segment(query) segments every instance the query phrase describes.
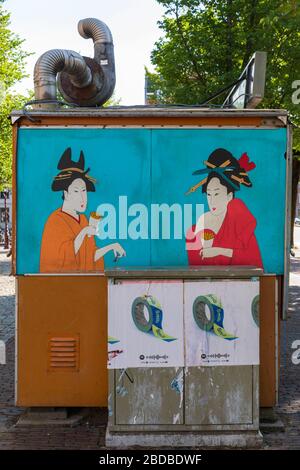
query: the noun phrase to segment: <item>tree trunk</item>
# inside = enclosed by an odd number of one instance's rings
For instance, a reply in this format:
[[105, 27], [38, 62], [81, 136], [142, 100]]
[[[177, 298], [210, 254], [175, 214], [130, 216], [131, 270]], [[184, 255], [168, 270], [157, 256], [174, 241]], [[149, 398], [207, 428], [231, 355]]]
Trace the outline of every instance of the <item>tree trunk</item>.
[[254, 51], [255, 45], [253, 40], [253, 36], [255, 28], [258, 23], [258, 4], [257, 0], [252, 0], [250, 5], [249, 6], [249, 12], [250, 10], [249, 16], [248, 33], [246, 43], [244, 56], [243, 60], [242, 69], [244, 69], [249, 61], [250, 58], [255, 51], [255, 49]]
[[232, 0], [228, 0], [227, 3], [227, 22], [226, 20], [227, 28], [227, 48], [226, 67], [226, 71], [228, 75], [232, 72], [233, 66], [233, 58], [232, 58], [234, 50], [233, 43], [233, 34], [234, 18], [234, 14], [232, 6]]

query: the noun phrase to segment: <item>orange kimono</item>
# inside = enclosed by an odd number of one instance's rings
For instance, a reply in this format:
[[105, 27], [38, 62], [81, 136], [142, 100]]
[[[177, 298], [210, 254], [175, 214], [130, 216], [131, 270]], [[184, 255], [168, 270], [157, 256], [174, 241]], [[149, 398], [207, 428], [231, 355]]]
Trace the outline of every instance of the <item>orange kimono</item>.
[[79, 221], [70, 215], [64, 212], [59, 208], [50, 215], [45, 225], [42, 237], [40, 257], [40, 272], [48, 273], [53, 272], [82, 272], [103, 271], [104, 267], [103, 256], [95, 263], [94, 256], [97, 249], [94, 237], [85, 236], [81, 246], [76, 255], [74, 248], [74, 240], [82, 229], [88, 225], [88, 220], [84, 214], [79, 214]]

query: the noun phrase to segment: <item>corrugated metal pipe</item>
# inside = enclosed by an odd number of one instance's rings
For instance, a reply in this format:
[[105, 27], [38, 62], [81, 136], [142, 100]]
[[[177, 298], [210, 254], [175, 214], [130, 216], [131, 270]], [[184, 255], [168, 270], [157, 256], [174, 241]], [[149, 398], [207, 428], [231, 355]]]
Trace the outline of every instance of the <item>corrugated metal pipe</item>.
[[[114, 90], [115, 84], [115, 71], [113, 39], [110, 31], [106, 24], [99, 20], [94, 18], [88, 18], [79, 21], [78, 26], [78, 30], [81, 36], [85, 38], [91, 38], [94, 43], [94, 59], [82, 56], [75, 51], [58, 49], [49, 50], [42, 55], [35, 64], [34, 73], [34, 78], [35, 100], [53, 100], [54, 102], [57, 98], [57, 84], [61, 94], [66, 102], [88, 107], [95, 106], [100, 106], [106, 102], [111, 96]], [[47, 109], [56, 107], [55, 103], [40, 102], [36, 107]]]

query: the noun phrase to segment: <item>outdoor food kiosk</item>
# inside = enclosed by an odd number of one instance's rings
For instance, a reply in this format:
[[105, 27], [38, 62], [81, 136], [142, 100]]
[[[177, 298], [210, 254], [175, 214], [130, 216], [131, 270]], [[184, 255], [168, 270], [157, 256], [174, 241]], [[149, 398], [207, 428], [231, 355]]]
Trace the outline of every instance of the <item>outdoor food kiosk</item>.
[[107, 444], [120, 446], [141, 443], [158, 446], [164, 435], [166, 444], [187, 445], [186, 432], [195, 433], [191, 441], [216, 445], [256, 443], [259, 438], [259, 406], [272, 407], [277, 403], [279, 356], [279, 322], [286, 316], [289, 246], [291, 140], [286, 111], [277, 110], [217, 110], [198, 108], [121, 107], [18, 111], [12, 113], [14, 145], [13, 176], [13, 270], [17, 284], [17, 339], [16, 404], [25, 407], [109, 407]]

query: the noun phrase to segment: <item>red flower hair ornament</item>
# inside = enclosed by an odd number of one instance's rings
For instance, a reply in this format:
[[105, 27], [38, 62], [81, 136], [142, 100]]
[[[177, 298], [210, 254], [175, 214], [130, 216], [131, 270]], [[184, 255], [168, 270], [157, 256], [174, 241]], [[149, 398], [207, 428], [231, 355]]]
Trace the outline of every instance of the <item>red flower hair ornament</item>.
[[240, 157], [238, 161], [240, 165], [240, 167], [244, 169], [247, 173], [248, 172], [256, 168], [256, 166], [254, 162], [250, 162], [249, 156], [248, 156], [246, 152], [244, 153], [243, 153], [241, 157]]

